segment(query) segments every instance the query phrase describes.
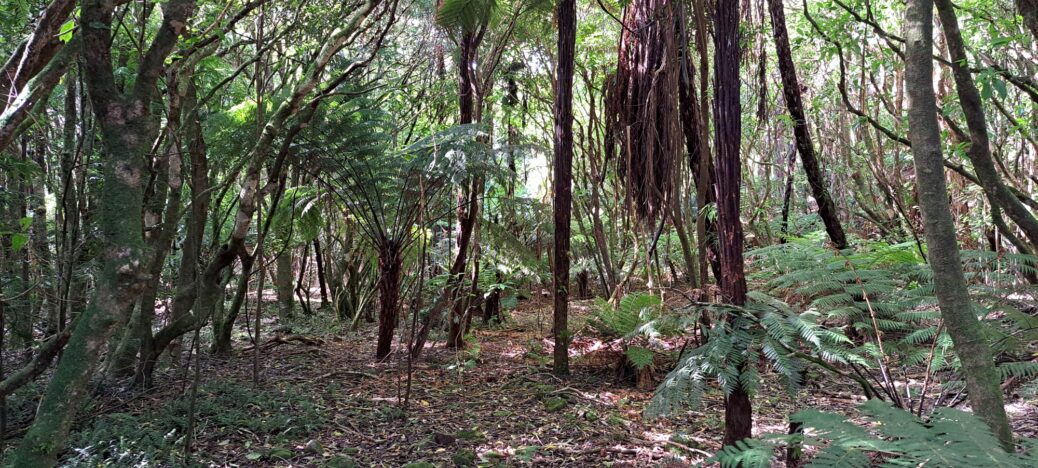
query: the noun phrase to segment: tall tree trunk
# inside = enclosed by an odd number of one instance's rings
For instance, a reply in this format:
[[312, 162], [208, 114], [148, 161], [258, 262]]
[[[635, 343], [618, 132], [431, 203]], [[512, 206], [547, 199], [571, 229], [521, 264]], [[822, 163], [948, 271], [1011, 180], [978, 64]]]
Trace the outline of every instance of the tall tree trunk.
[[[183, 124], [186, 155], [190, 158], [186, 166], [189, 170], [186, 178], [190, 189], [190, 200], [186, 223], [186, 234], [181, 244], [181, 259], [178, 269], [175, 291], [171, 303], [171, 320], [175, 321], [189, 313], [197, 298], [201, 284], [200, 266], [202, 245], [211, 202], [208, 157], [197, 99], [197, 90], [193, 78], [187, 80], [183, 106], [186, 112]], [[138, 384], [143, 382], [143, 363], [139, 362], [136, 377]], [[175, 342], [170, 352], [174, 360], [179, 359], [180, 351]]]
[[558, 36], [558, 50], [554, 107], [554, 173], [553, 184], [554, 254], [553, 271], [554, 293], [553, 326], [554, 336], [553, 370], [556, 375], [567, 375], [569, 371], [568, 351], [570, 338], [568, 323], [570, 230], [571, 224], [572, 200], [573, 120], [572, 104], [574, 56], [576, 32], [576, 11], [575, 0], [560, 0], [557, 6]]
[[84, 45], [86, 78], [106, 149], [99, 225], [103, 245], [102, 266], [91, 304], [77, 324], [40, 403], [35, 420], [13, 456], [13, 465], [42, 467], [54, 465], [77, 412], [87, 396], [94, 369], [116, 326], [124, 323], [142, 287], [143, 247], [142, 213], [144, 156], [158, 131], [158, 119], [149, 109], [159, 93], [156, 84], [166, 57], [171, 53], [195, 6], [193, 0], [175, 0], [163, 4], [162, 24], [141, 61], [131, 95], [125, 95], [116, 88], [110, 49], [110, 37], [114, 5], [110, 2], [83, 2], [81, 16]]
[[[32, 197], [30, 201], [30, 208], [34, 214], [31, 226], [32, 256], [33, 275], [37, 281], [54, 276], [55, 270], [51, 269], [53, 262], [47, 226], [47, 213], [45, 184], [50, 178], [47, 168], [46, 155], [48, 145], [43, 133], [38, 131], [35, 137], [35, 148], [33, 154], [34, 164], [43, 176], [32, 179]], [[49, 281], [53, 286], [41, 286], [33, 299], [34, 306], [37, 310], [36, 316], [43, 318], [51, 316], [55, 307], [56, 289], [53, 281]], [[30, 327], [29, 334], [31, 339], [32, 331]]]
[[324, 261], [324, 255], [319, 238], [314, 238], [313, 244], [317, 275], [322, 303], [321, 307], [324, 308], [329, 304], [328, 288], [326, 279]]
[[[480, 177], [474, 177], [469, 183], [463, 184], [458, 196], [457, 220], [460, 230], [457, 256], [454, 265], [460, 265], [460, 269], [455, 273], [452, 268], [452, 283], [448, 288], [453, 301], [449, 317], [447, 343], [448, 348], [458, 348], [463, 346], [465, 305], [466, 301], [461, 300], [463, 275], [467, 262], [469, 246], [476, 221], [478, 217], [478, 199], [483, 187], [483, 183], [476, 183]], [[475, 76], [474, 63], [482, 35], [472, 31], [464, 31], [459, 44], [459, 60], [458, 64], [459, 80], [459, 124], [466, 125], [474, 122], [476, 113], [476, 100], [475, 89], [477, 77]]]
[[[714, 117], [716, 160], [715, 173], [721, 270], [721, 289], [724, 302], [738, 306], [746, 305], [747, 293], [743, 255], [744, 236], [740, 218], [741, 164], [740, 154], [741, 132], [741, 115], [740, 90], [739, 2], [727, 0], [717, 0], [715, 7]], [[724, 444], [728, 445], [752, 436], [752, 409], [749, 395], [741, 385], [737, 385], [725, 399], [725, 423]]]
[[[969, 298], [958, 247], [955, 227], [948, 199], [933, 83], [932, 37], [933, 33], [933, 0], [908, 0], [906, 17], [906, 69], [905, 84], [909, 101], [909, 134], [916, 171], [916, 183], [929, 253], [928, 259], [933, 271], [935, 289], [942, 317], [955, 346], [955, 351], [961, 362], [962, 370], [973, 411], [985, 421], [1007, 450], [1013, 450], [1012, 433], [1003, 404], [1003, 399], [990, 348]], [[943, 2], [949, 10], [952, 6], [945, 0], [938, 0], [938, 6]], [[946, 29], [950, 26], [943, 17], [948, 12], [941, 12]]]
[[[445, 307], [451, 307], [448, 319], [448, 347], [460, 347], [462, 343], [461, 337], [464, 327], [464, 301], [459, 300], [470, 246], [475, 225], [478, 221], [479, 197], [483, 192], [484, 179], [478, 175], [464, 183], [458, 192], [457, 217], [459, 232], [457, 244], [458, 250], [449, 273], [448, 283], [440, 297], [433, 305], [417, 333], [411, 351], [413, 357], [418, 357], [427, 339], [431, 328], [438, 323]], [[479, 32], [471, 31], [464, 31], [459, 42], [458, 76], [459, 80], [459, 125], [472, 124], [476, 119], [477, 110], [476, 81], [474, 66], [479, 45], [482, 39], [484, 31], [481, 27]]]
[[[459, 230], [457, 252], [453, 263], [448, 273], [448, 283], [443, 292], [434, 304], [430, 308], [430, 312], [423, 321], [421, 326], [415, 336], [411, 351], [412, 357], [416, 358], [420, 356], [432, 328], [438, 324], [445, 309], [456, 304], [467, 260], [467, 254], [478, 215], [478, 195], [474, 186], [465, 191], [459, 191], [458, 202], [458, 212]], [[461, 314], [451, 310], [451, 326], [457, 326], [454, 335], [460, 327]], [[459, 320], [458, 324], [453, 323], [455, 318]]]
[[57, 291], [53, 316], [49, 317], [47, 327], [48, 334], [60, 331], [65, 328], [65, 321], [69, 308], [68, 293], [72, 288], [75, 254], [76, 234], [79, 230], [78, 187], [75, 166], [80, 153], [77, 146], [77, 125], [80, 120], [77, 107], [78, 86], [75, 74], [69, 74], [65, 88], [63, 142], [60, 163], [61, 179], [60, 199], [56, 205], [58, 216], [56, 220], [56, 241], [58, 248], [56, 271], [58, 272]]
[[848, 247], [846, 236], [839, 219], [836, 207], [825, 185], [825, 181], [815, 151], [805, 116], [799, 84], [790, 46], [782, 0], [768, 0], [771, 21], [786, 107], [794, 123], [794, 133], [797, 147], [808, 182], [818, 206], [818, 211], [831, 241], [836, 248], [842, 250]]
[[[699, 250], [699, 263], [700, 279], [703, 284], [707, 283], [708, 274], [711, 270], [716, 281], [721, 283], [721, 270], [718, 249], [717, 227], [712, 219], [706, 214], [705, 207], [716, 202], [714, 184], [714, 162], [709, 143], [709, 122], [710, 110], [708, 87], [709, 66], [707, 12], [706, 0], [693, 0], [693, 14], [696, 24], [696, 43], [700, 61], [699, 72], [700, 76], [698, 97], [699, 113], [689, 106], [691, 116], [699, 135], [698, 144], [699, 151], [690, 151], [691, 164], [697, 192], [696, 234]], [[695, 69], [690, 58], [687, 67], [687, 73], [689, 83], [690, 103], [695, 104], [696, 99], [695, 86]]]

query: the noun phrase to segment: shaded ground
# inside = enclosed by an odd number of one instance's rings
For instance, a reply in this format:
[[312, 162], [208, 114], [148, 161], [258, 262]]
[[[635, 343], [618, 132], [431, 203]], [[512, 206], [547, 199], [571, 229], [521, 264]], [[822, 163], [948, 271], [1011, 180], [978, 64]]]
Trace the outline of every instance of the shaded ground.
[[[257, 387], [252, 381], [253, 351], [240, 351], [227, 361], [202, 353], [194, 454], [187, 462], [204, 466], [399, 466], [424, 460], [437, 466], [469, 465], [610, 466], [682, 466], [699, 464], [720, 447], [724, 406], [718, 393], [712, 391], [698, 410], [670, 418], [645, 421], [640, 412], [652, 395], [616, 378], [616, 354], [585, 334], [577, 333], [572, 376], [564, 381], [550, 375], [550, 304], [525, 302], [500, 326], [476, 327], [475, 338], [466, 351], [451, 351], [434, 342], [415, 365], [408, 408], [400, 403], [406, 391], [406, 361], [397, 352], [386, 363], [373, 363], [374, 327], [367, 323], [359, 333], [321, 337], [318, 345], [289, 342], [260, 350], [261, 383]], [[105, 458], [114, 466], [184, 464], [183, 445], [192, 375], [176, 369], [161, 377], [158, 393], [97, 399], [65, 462], [84, 466]], [[785, 432], [785, 416], [796, 409], [787, 393], [777, 387], [777, 379], [764, 378], [765, 386], [755, 399], [756, 432]], [[809, 398], [802, 396], [801, 403], [825, 410], [851, 412], [861, 401], [853, 385], [827, 381], [824, 385], [812, 384]], [[589, 312], [584, 303], [573, 303], [575, 327], [580, 327]], [[1033, 418], [1034, 404], [1020, 406]], [[1017, 421], [1030, 420], [1018, 413]]]

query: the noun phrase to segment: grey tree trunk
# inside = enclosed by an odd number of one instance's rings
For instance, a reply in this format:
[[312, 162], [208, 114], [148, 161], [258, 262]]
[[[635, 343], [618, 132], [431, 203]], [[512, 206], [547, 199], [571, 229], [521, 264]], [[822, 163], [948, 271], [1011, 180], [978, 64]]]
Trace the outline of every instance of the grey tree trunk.
[[920, 207], [923, 217], [926, 241], [929, 248], [928, 260], [934, 273], [934, 283], [942, 317], [955, 346], [955, 351], [960, 359], [973, 412], [984, 420], [1007, 450], [1013, 450], [1013, 441], [991, 352], [969, 298], [958, 249], [955, 227], [948, 200], [935, 96], [933, 90], [933, 21], [933, 0], [908, 0], [906, 17], [906, 69], [905, 82], [908, 98], [909, 134], [916, 171], [916, 181]]

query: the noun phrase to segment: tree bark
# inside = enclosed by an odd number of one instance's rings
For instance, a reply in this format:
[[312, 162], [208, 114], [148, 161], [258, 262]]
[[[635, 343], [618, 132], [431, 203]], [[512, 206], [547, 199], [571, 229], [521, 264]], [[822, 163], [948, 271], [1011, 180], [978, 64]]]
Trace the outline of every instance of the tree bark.
[[[690, 107], [691, 115], [699, 134], [698, 152], [690, 147], [689, 157], [694, 159], [690, 160], [696, 185], [697, 196], [696, 232], [699, 251], [699, 267], [701, 283], [707, 284], [708, 272], [712, 271], [716, 282], [721, 283], [721, 270], [717, 244], [718, 240], [716, 223], [707, 216], [705, 208], [716, 202], [714, 186], [714, 162], [709, 143], [709, 125], [710, 109], [708, 87], [709, 66], [707, 12], [706, 0], [693, 0], [693, 14], [696, 24], [696, 42], [700, 61], [699, 72], [700, 76], [698, 97], [699, 113]], [[689, 58], [687, 68], [690, 98], [690, 103], [695, 104], [696, 100], [694, 75], [695, 70]]]
[[1035, 41], [1038, 41], [1038, 0], [1015, 0], [1016, 5], [1020, 14], [1024, 19], [1025, 26], [1030, 30]]
[[[277, 297], [279, 319], [285, 324], [293, 315], [294, 300], [293, 291], [293, 281], [294, 277], [293, 264], [293, 248], [289, 247], [283, 250], [277, 258], [275, 262], [275, 289]], [[285, 242], [290, 241], [286, 238]]]
[[568, 316], [571, 218], [572, 206], [573, 113], [572, 109], [574, 56], [576, 32], [576, 11], [575, 0], [560, 0], [557, 5], [558, 37], [558, 54], [556, 70], [554, 110], [554, 176], [553, 180], [554, 258], [553, 282], [554, 286], [553, 311], [554, 350], [553, 355], [553, 370], [556, 375], [569, 375], [568, 351], [570, 338], [568, 327]]
[[88, 394], [89, 381], [115, 327], [124, 322], [142, 288], [143, 246], [142, 212], [143, 192], [143, 159], [158, 131], [158, 118], [150, 110], [152, 101], [157, 98], [157, 79], [195, 7], [194, 0], [174, 0], [163, 5], [162, 25], [142, 58], [132, 92], [125, 96], [116, 86], [110, 51], [110, 34], [114, 7], [111, 3], [83, 2], [82, 17], [86, 80], [106, 149], [101, 197], [100, 229], [103, 247], [102, 265], [92, 302], [74, 328], [68, 344], [40, 403], [35, 421], [14, 453], [14, 466], [51, 466], [55, 464], [76, 414]]
[[[715, 7], [714, 121], [716, 158], [715, 173], [721, 270], [721, 289], [724, 302], [738, 306], [746, 305], [747, 293], [743, 256], [744, 236], [740, 218], [741, 164], [740, 154], [741, 132], [741, 116], [740, 89], [739, 2], [727, 0], [717, 0]], [[725, 399], [725, 423], [724, 444], [729, 445], [735, 442], [752, 436], [752, 409], [749, 394], [738, 384]]]
[[793, 192], [795, 175], [796, 159], [796, 153], [795, 149], [789, 155], [785, 177], [786, 177], [784, 191], [780, 225], [780, 243], [786, 243], [788, 239], [789, 229], [789, 221], [793, 198]]
[[323, 308], [328, 305], [329, 301], [328, 291], [323, 256], [324, 255], [319, 238], [315, 238], [313, 241], [314, 254], [322, 304], [321, 307]]
[[842, 250], [848, 247], [846, 235], [840, 222], [835, 204], [827, 189], [810, 134], [805, 114], [798, 80], [790, 46], [782, 0], [768, 0], [770, 16], [787, 111], [793, 119], [796, 144], [808, 182], [818, 206], [819, 215], [822, 219], [831, 242], [837, 249]]
[[379, 247], [379, 265], [381, 278], [379, 282], [380, 300], [380, 309], [378, 329], [378, 337], [375, 357], [379, 360], [385, 359], [390, 354], [394, 334], [400, 311], [400, 292], [402, 281], [402, 269], [403, 253], [399, 245], [390, 239], [384, 239], [385, 244]]
[[[960, 360], [973, 412], [985, 421], [1007, 450], [1013, 450], [1012, 435], [990, 349], [970, 300], [960, 258], [955, 227], [948, 199], [933, 83], [932, 37], [933, 33], [933, 0], [908, 0], [906, 17], [906, 67], [905, 84], [909, 101], [909, 134], [916, 171], [916, 183], [929, 253], [928, 259], [933, 271], [935, 288], [942, 317], [955, 346], [955, 351]], [[939, 5], [947, 0], [938, 0]]]

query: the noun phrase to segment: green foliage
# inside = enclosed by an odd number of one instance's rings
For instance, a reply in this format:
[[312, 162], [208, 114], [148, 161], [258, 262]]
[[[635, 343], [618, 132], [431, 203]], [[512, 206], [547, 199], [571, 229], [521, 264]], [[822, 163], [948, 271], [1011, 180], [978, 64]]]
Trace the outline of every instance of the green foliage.
[[659, 296], [646, 293], [636, 293], [625, 296], [615, 308], [602, 299], [598, 299], [595, 304], [595, 316], [589, 321], [589, 325], [602, 335], [609, 337], [627, 337], [635, 333], [645, 324], [650, 322], [659, 316], [661, 303]]
[[488, 250], [484, 260], [492, 261], [499, 270], [505, 273], [535, 278], [542, 282], [550, 281], [550, 271], [546, 258], [535, 254], [534, 250], [525, 242], [519, 238], [505, 226], [498, 223], [484, 220], [482, 227], [481, 234], [486, 240]]
[[286, 189], [282, 195], [272, 221], [272, 228], [276, 235], [277, 247], [293, 247], [306, 244], [314, 240], [319, 235], [324, 225], [321, 207], [321, 199], [313, 186], [300, 186]]
[[[317, 402], [305, 392], [292, 388], [278, 388], [260, 389], [229, 380], [220, 380], [200, 388], [196, 409], [196, 434], [203, 432], [214, 436], [233, 435], [244, 429], [270, 443], [281, 444], [302, 440], [328, 423], [328, 417]], [[182, 445], [190, 408], [189, 398], [185, 395], [143, 414], [111, 413], [98, 417], [86, 428], [72, 436], [70, 444], [76, 454], [66, 461], [68, 466], [170, 466], [182, 464]]]
[[654, 362], [654, 358], [656, 353], [652, 350], [644, 347], [636, 346], [631, 346], [626, 349], [625, 354], [630, 362], [639, 370], [643, 369], [649, 366]]
[[759, 292], [750, 292], [747, 305], [743, 307], [707, 304], [696, 304], [663, 317], [659, 321], [672, 323], [655, 325], [663, 329], [686, 330], [698, 325], [704, 313], [710, 313], [712, 326], [704, 332], [706, 342], [681, 356], [678, 363], [659, 386], [652, 400], [645, 410], [647, 416], [656, 417], [672, 413], [683, 407], [697, 405], [709, 382], [715, 380], [727, 396], [738, 387], [753, 396], [759, 384], [758, 365], [763, 359], [776, 371], [789, 391], [794, 392], [799, 388], [805, 359], [828, 366], [843, 364], [870, 365], [866, 359], [849, 348], [851, 341], [841, 330], [818, 323], [819, 313], [812, 311], [798, 313], [780, 300]]
[[782, 434], [768, 434], [759, 439], [744, 440], [733, 446], [727, 446], [708, 461], [718, 463], [723, 467], [770, 467], [772, 453], [777, 446], [800, 440], [804, 445], [821, 447], [808, 466], [814, 467], [860, 467], [877, 466], [881, 460], [884, 466], [977, 466], [1026, 467], [1038, 465], [1038, 441], [1031, 439], [1023, 441], [1024, 452], [1020, 453], [1008, 453], [1002, 450], [1000, 444], [984, 422], [970, 413], [948, 408], [938, 409], [931, 420], [924, 422], [908, 412], [894, 408], [879, 400], [871, 400], [860, 406], [861, 413], [868, 419], [864, 427], [851, 423], [842, 415], [822, 412], [812, 409], [799, 412], [790, 419], [803, 424], [807, 436], [790, 436]]
[[497, 11], [499, 6], [497, 0], [445, 0], [440, 3], [436, 13], [436, 23], [440, 26], [447, 29], [459, 29], [466, 33], [471, 33], [488, 23]]
[[[847, 357], [852, 355], [871, 359], [860, 363], [866, 366], [877, 359], [887, 359], [892, 365], [905, 366], [928, 365], [932, 374], [957, 369], [958, 363], [950, 336], [941, 324], [930, 270], [914, 243], [888, 244], [867, 244], [852, 252], [835, 253], [816, 242], [804, 239], [793, 239], [789, 243], [762, 248], [749, 253], [758, 272], [755, 277], [765, 279], [765, 289], [775, 296], [791, 298], [818, 316], [820, 323], [842, 328], [845, 333], [864, 337], [856, 343], [844, 342], [841, 352]], [[1026, 292], [1015, 285], [1017, 274], [1033, 271], [1035, 260], [1034, 256], [990, 252], [962, 251], [963, 266], [970, 283], [971, 296], [978, 310], [987, 310], [985, 324], [995, 352], [1013, 356], [1022, 354], [1038, 337], [1038, 320], [1022, 312], [1016, 305], [1029, 305]], [[1030, 363], [1002, 366], [1002, 374], [1028, 378], [1035, 376]], [[885, 356], [881, 355], [876, 337], [881, 334]], [[833, 362], [832, 356], [821, 355], [826, 361]]]

